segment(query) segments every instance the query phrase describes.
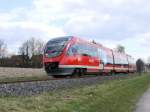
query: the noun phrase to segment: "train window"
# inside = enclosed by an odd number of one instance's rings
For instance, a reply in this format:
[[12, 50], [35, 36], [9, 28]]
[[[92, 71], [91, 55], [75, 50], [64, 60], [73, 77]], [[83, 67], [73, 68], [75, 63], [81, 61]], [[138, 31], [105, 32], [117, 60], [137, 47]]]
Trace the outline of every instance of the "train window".
[[49, 47], [56, 46], [61, 46], [66, 44], [66, 43], [69, 39], [69, 37], [61, 37], [59, 38], [55, 38], [50, 40], [47, 44], [47, 46], [51, 46]]
[[109, 56], [107, 56], [107, 63], [112, 64], [113, 64], [113, 57]]
[[52, 39], [49, 41], [48, 42], [46, 45], [44, 52], [45, 53], [47, 53], [49, 58], [51, 57], [55, 57], [61, 54], [66, 45], [66, 44], [70, 37], [63, 37], [59, 38], [56, 38]]
[[89, 55], [94, 57], [98, 57], [98, 52], [97, 48], [93, 47], [88, 45], [89, 46], [86, 46], [87, 51], [86, 49], [86, 51]]
[[126, 64], [127, 66], [128, 62], [126, 55], [124, 58], [124, 64]]
[[72, 45], [69, 49], [67, 54], [69, 55], [73, 55], [78, 54], [79, 50], [79, 46], [77, 44], [73, 44], [75, 45]]
[[70, 47], [68, 51], [68, 55], [78, 54], [81, 55], [90, 56], [97, 57], [97, 49], [88, 45], [82, 44], [78, 44], [80, 43], [76, 44], [75, 44]]
[[[93, 53], [92, 51], [94, 57], [98, 57], [98, 49], [93, 47], [92, 49]], [[89, 52], [90, 52], [90, 51], [89, 50]]]
[[118, 54], [114, 54], [115, 64], [121, 64], [121, 60], [119, 55]]
[[127, 57], [121, 54], [117, 54], [116, 56], [116, 53], [114, 57], [115, 59], [115, 64], [124, 65], [128, 64]]
[[87, 55], [88, 56], [89, 55], [88, 50], [86, 46], [87, 45], [81, 44], [79, 44], [79, 52], [77, 52], [81, 55]]
[[105, 63], [103, 64], [107, 64], [107, 59], [106, 52], [104, 50], [100, 49], [98, 49], [100, 61], [101, 60]]

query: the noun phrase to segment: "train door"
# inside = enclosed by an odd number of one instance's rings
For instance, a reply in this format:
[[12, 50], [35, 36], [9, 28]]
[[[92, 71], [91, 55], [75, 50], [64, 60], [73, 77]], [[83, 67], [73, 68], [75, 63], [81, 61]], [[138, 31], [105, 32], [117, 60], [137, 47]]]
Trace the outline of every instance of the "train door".
[[99, 48], [98, 51], [99, 59], [100, 61], [99, 66], [100, 70], [104, 70], [104, 67], [107, 63], [107, 58], [106, 54], [104, 50]]

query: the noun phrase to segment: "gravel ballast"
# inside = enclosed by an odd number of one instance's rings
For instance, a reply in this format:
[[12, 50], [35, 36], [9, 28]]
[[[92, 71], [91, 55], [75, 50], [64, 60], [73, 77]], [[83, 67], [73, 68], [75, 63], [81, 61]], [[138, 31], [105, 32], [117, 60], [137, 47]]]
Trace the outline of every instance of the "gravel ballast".
[[125, 75], [123, 76], [103, 76], [89, 77], [83, 78], [67, 79], [53, 80], [43, 81], [29, 82], [25, 82], [4, 84], [0, 84], [0, 95], [3, 96], [28, 96], [43, 93], [43, 92], [54, 91], [63, 89], [67, 89], [77, 87], [86, 85], [90, 85], [98, 83], [101, 83], [105, 81], [106, 80], [118, 79], [122, 78], [126, 78], [130, 76], [131, 75]]

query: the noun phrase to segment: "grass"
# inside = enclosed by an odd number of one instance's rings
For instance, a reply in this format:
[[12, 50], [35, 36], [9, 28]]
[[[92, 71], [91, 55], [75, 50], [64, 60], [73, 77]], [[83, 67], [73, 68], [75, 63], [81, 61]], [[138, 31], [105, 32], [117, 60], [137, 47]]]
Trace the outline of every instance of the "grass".
[[107, 81], [104, 83], [90, 86], [86, 86], [74, 89], [70, 89], [66, 90], [44, 93], [40, 95], [28, 97], [0, 97], [0, 112], [52, 112], [133, 112], [133, 111], [135, 104], [140, 96], [146, 91], [149, 86], [150, 82], [150, 74], [145, 74], [147, 75], [138, 76], [128, 79], [115, 80], [111, 81]]

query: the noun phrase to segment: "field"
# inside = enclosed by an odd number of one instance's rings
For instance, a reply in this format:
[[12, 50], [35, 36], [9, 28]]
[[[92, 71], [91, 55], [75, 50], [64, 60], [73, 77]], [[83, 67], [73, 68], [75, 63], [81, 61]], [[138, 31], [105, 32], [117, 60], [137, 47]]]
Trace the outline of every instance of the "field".
[[20, 81], [29, 80], [44, 79], [49, 77], [47, 75], [43, 68], [39, 69], [25, 68], [11, 68], [5, 67], [7, 68], [3, 67], [0, 67], [0, 83], [3, 82], [11, 82]]
[[0, 77], [26, 77], [39, 76], [43, 76], [47, 74], [45, 72], [44, 69], [39, 69], [25, 68], [11, 68], [5, 67], [7, 68], [3, 67], [0, 67]]
[[115, 80], [111, 81], [106, 81], [105, 83], [101, 84], [94, 85], [81, 87], [75, 89], [71, 89], [52, 92], [46, 93], [39, 95], [27, 97], [0, 97], [0, 112], [52, 112], [133, 112], [135, 105], [135, 104], [140, 96], [144, 93], [149, 86], [150, 82], [150, 74], [144, 74], [146, 75], [137, 76], [130, 79]]

